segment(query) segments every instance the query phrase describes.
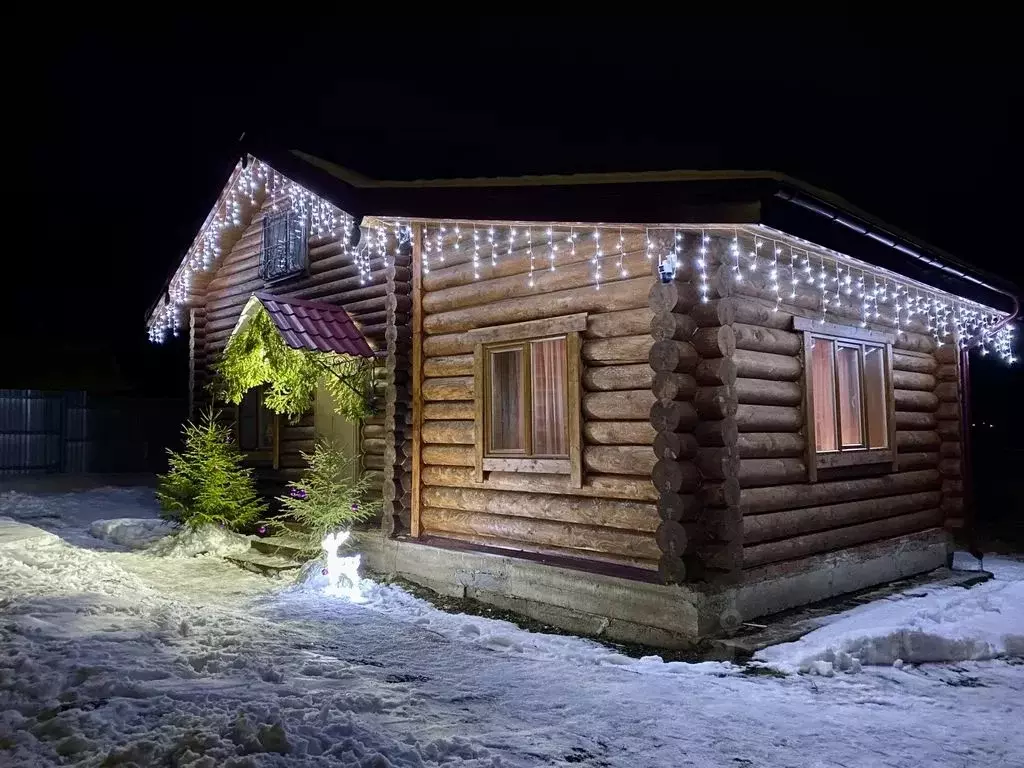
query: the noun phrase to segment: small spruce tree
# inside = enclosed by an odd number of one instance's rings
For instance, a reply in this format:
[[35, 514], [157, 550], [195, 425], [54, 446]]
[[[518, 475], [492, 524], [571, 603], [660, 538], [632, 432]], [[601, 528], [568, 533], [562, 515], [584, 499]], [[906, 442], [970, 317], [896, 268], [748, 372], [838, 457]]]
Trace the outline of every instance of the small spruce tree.
[[168, 449], [170, 469], [167, 473], [159, 476], [156, 494], [163, 510], [163, 517], [191, 529], [209, 525], [221, 525], [233, 529], [241, 528], [265, 514], [267, 505], [257, 493], [251, 469], [242, 466], [244, 457], [234, 441], [231, 428], [219, 422], [216, 413], [211, 409], [203, 413], [200, 423], [187, 422], [183, 428], [184, 448], [181, 453]]
[[319, 552], [324, 537], [329, 533], [349, 529], [354, 523], [373, 517], [381, 510], [380, 500], [368, 500], [367, 496], [373, 487], [371, 482], [364, 474], [352, 481], [350, 469], [356, 458], [346, 458], [338, 447], [327, 441], [318, 441], [312, 454], [301, 453], [308, 465], [300, 480], [290, 483], [290, 493], [277, 498], [283, 509], [283, 516], [299, 524], [303, 531], [307, 552]]

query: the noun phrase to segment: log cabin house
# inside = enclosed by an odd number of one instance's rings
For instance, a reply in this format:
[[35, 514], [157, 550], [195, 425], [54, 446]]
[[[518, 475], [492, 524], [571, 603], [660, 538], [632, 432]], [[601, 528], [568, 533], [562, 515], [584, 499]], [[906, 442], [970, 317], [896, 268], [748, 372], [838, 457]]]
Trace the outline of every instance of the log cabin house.
[[[265, 413], [274, 454], [261, 457], [280, 478], [300, 470], [299, 456], [318, 432], [347, 432], [365, 470], [377, 473], [386, 509], [379, 532], [360, 538], [367, 563], [444, 592], [478, 598], [572, 630], [662, 646], [681, 646], [773, 612], [945, 565], [953, 531], [970, 522], [966, 400], [969, 349], [1011, 357], [1012, 320], [1017, 302], [1002, 283], [886, 225], [828, 193], [779, 174], [687, 172], [381, 182], [301, 152], [263, 152], [240, 163], [148, 321], [154, 340], [188, 326], [193, 394], [199, 402], [209, 368], [253, 297], [326, 313], [342, 308], [378, 362], [379, 414], [360, 425], [331, 424], [328, 406], [292, 425]], [[267, 273], [268, 239], [281, 217], [292, 217], [303, 234], [292, 271], [280, 278]]]

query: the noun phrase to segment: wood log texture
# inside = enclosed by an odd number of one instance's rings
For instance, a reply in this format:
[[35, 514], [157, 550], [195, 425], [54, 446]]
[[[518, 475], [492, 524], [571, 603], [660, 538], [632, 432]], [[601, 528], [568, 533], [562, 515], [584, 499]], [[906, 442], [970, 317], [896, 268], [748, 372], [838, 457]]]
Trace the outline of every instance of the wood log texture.
[[798, 355], [803, 346], [803, 340], [801, 334], [787, 331], [737, 323], [733, 327], [735, 334], [736, 349], [746, 350], [791, 356]]
[[648, 418], [651, 409], [655, 404], [654, 394], [649, 390], [622, 390], [605, 392], [590, 392], [583, 395], [582, 401], [583, 413], [587, 419], [616, 421], [621, 420], [644, 420]]
[[475, 466], [475, 448], [471, 445], [455, 445], [427, 444], [421, 448], [421, 457], [424, 464], [435, 465], [471, 467]]
[[742, 488], [751, 488], [765, 486], [776, 486], [800, 481], [808, 476], [805, 464], [802, 459], [786, 458], [777, 459], [741, 459], [739, 467], [739, 481]]
[[720, 358], [718, 359], [702, 360], [697, 364], [694, 374], [696, 382], [702, 385], [733, 385], [737, 379], [738, 366], [733, 358]]
[[428, 420], [471, 420], [475, 417], [473, 401], [449, 401], [447, 402], [437, 402], [425, 403], [423, 407], [423, 419]]
[[936, 509], [929, 509], [908, 514], [889, 517], [821, 532], [802, 535], [745, 547], [743, 551], [743, 568], [750, 568], [769, 563], [793, 559], [832, 550], [844, 548], [925, 530], [940, 525], [942, 513]]
[[681, 374], [669, 372], [661, 372], [654, 374], [648, 366], [643, 366], [652, 374], [651, 389], [656, 398], [660, 400], [692, 400], [697, 388], [697, 383], [693, 376], [686, 374]]
[[669, 340], [653, 342], [650, 348], [648, 358], [650, 366], [654, 371], [660, 372], [692, 373], [698, 363], [698, 355], [691, 343]]
[[[459, 333], [479, 327], [504, 324], [582, 312], [604, 312], [642, 307], [643, 297], [653, 282], [653, 277], [641, 277], [604, 283], [599, 290], [586, 286], [495, 301], [486, 304], [430, 314], [424, 318], [424, 331], [430, 335]], [[517, 281], [526, 285], [519, 277]]]
[[[585, 369], [582, 376], [582, 383], [585, 389], [592, 391], [637, 390], [651, 387], [655, 376], [654, 372], [647, 363], [624, 365], [610, 365]], [[681, 373], [674, 376], [682, 376]]]
[[893, 370], [893, 384], [895, 389], [929, 391], [933, 391], [936, 386], [936, 378], [932, 374]]
[[697, 424], [699, 417], [692, 403], [680, 401], [656, 401], [649, 408], [648, 412], [650, 424], [658, 432], [691, 432]]
[[659, 524], [659, 518], [654, 504], [634, 501], [587, 498], [549, 494], [441, 487], [425, 487], [422, 495], [423, 503], [430, 506], [449, 509], [515, 517], [524, 517], [653, 533]]
[[657, 433], [648, 421], [588, 421], [583, 424], [583, 436], [586, 443], [596, 445], [637, 445], [650, 446], [655, 444]]
[[795, 382], [748, 378], [737, 378], [734, 386], [738, 402], [741, 404], [754, 405], [785, 406], [799, 406], [803, 399], [803, 393], [801, 385]]
[[582, 358], [589, 365], [619, 365], [631, 363], [642, 363], [648, 360], [648, 356], [652, 345], [652, 338], [647, 334], [585, 341], [582, 346]]
[[933, 490], [939, 487], [941, 476], [933, 467], [915, 471], [903, 471], [901, 457], [901, 472], [873, 477], [820, 482], [810, 484], [802, 483], [779, 485], [772, 487], [746, 488], [742, 492], [740, 504], [744, 515], [753, 514], [850, 501], [869, 499]]
[[425, 443], [448, 444], [471, 445], [475, 444], [475, 425], [473, 421], [424, 421], [422, 428], [422, 439]]
[[894, 370], [918, 373], [931, 374], [935, 374], [938, 368], [938, 364], [933, 356], [915, 354], [893, 350], [893, 366]]
[[652, 281], [648, 295], [648, 307], [656, 313], [664, 312], [680, 314], [686, 314], [696, 305], [700, 303], [700, 292], [693, 284], [676, 281], [671, 281], [667, 283]]
[[697, 330], [689, 341], [693, 348], [703, 359], [732, 357], [736, 350], [736, 339], [732, 326], [719, 326], [717, 327], [704, 327]]
[[731, 298], [724, 298], [705, 302], [700, 302], [692, 306], [689, 311], [690, 316], [698, 327], [732, 326], [738, 316], [739, 308]]
[[702, 508], [702, 504], [696, 495], [671, 492], [659, 494], [657, 505], [659, 515], [664, 519], [669, 519], [679, 521], [695, 521]]
[[738, 408], [737, 398], [733, 387], [729, 386], [719, 387], [699, 387], [694, 395], [693, 406], [702, 419], [717, 420], [735, 416]]
[[437, 401], [461, 401], [472, 400], [474, 396], [474, 381], [472, 376], [464, 376], [460, 377], [446, 377], [427, 379], [423, 382], [422, 391], [424, 400]]
[[659, 459], [680, 460], [692, 459], [697, 454], [698, 442], [696, 436], [688, 433], [668, 432], [657, 432], [653, 442], [654, 455]]
[[893, 391], [896, 411], [934, 412], [938, 406], [939, 400], [937, 396], [932, 392], [926, 392], [897, 389]]
[[738, 376], [743, 378], [766, 379], [774, 381], [785, 381], [794, 382], [799, 380], [802, 370], [799, 359], [795, 357], [745, 350], [737, 350], [734, 356]]
[[740, 458], [797, 458], [803, 456], [806, 450], [805, 442], [802, 435], [791, 433], [775, 432], [761, 433], [752, 432], [739, 434], [736, 443]]
[[692, 463], [685, 461], [658, 459], [650, 473], [651, 480], [655, 488], [661, 493], [692, 493], [700, 486], [700, 479], [697, 469]]
[[482, 484], [475, 481], [475, 472], [471, 468], [434, 466], [424, 468], [422, 479], [425, 485], [477, 488], [562, 494], [589, 497], [656, 501], [657, 493], [649, 477], [634, 477], [590, 474], [584, 476], [582, 488], [571, 488], [567, 476], [508, 472], [489, 472]]
[[740, 404], [737, 408], [735, 416], [740, 432], [798, 432], [803, 425], [801, 409], [794, 407]]
[[643, 334], [648, 331], [654, 312], [645, 306], [639, 308], [608, 312], [588, 314], [586, 329], [583, 336], [587, 339], [608, 338]]
[[689, 315], [670, 312], [658, 312], [653, 315], [649, 325], [650, 336], [656, 340], [669, 340], [688, 341], [693, 337], [696, 329], [696, 324]]
[[425, 359], [423, 373], [425, 377], [456, 377], [473, 376], [473, 358], [472, 354], [462, 355], [441, 356]]
[[451, 533], [478, 535], [532, 544], [555, 546], [567, 549], [602, 552], [654, 560], [662, 555], [652, 535], [645, 533], [638, 533], [589, 525], [582, 525], [531, 518], [487, 514], [446, 509], [424, 505], [421, 515], [423, 530], [428, 534], [440, 531]]
[[818, 531], [827, 530], [877, 519], [937, 508], [940, 504], [941, 492], [933, 490], [887, 497], [781, 511], [743, 517], [743, 545], [748, 546], [766, 541], [782, 539]]
[[588, 471], [607, 474], [640, 476], [650, 474], [655, 464], [656, 459], [650, 445], [608, 445], [598, 446], [585, 446], [583, 453], [583, 460], [584, 466]]

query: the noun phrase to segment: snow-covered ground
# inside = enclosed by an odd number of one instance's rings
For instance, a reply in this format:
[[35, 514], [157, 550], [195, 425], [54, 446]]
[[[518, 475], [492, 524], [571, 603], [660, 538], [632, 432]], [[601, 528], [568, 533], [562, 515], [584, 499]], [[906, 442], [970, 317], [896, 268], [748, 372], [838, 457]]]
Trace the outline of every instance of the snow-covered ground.
[[314, 581], [297, 585], [265, 579], [232, 566], [213, 553], [237, 547], [238, 541], [165, 538], [150, 490], [105, 488], [53, 496], [0, 493], [0, 765], [355, 766], [385, 768], [392, 766], [737, 766], [1018, 766], [1024, 763], [1024, 658], [1024, 564], [1008, 560], [985, 560], [996, 579], [972, 588], [921, 588], [838, 615], [801, 640], [763, 651], [757, 664], [789, 673], [782, 677], [759, 675], [731, 664], [662, 662], [660, 658], [632, 659], [585, 639], [529, 633], [505, 622], [446, 614], [392, 586], [363, 582], [366, 603], [356, 604], [323, 594]]

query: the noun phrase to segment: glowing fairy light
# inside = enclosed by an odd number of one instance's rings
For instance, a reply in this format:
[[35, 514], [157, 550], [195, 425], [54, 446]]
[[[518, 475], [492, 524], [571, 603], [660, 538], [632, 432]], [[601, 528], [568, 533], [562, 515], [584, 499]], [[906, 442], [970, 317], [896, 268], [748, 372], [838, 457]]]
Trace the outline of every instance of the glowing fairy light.
[[481, 246], [480, 239], [480, 235], [475, 224], [474, 224], [472, 236], [473, 244], [473, 263], [474, 279], [479, 279], [480, 251]]
[[528, 284], [531, 288], [535, 286], [534, 274], [535, 268], [535, 256], [532, 243], [532, 227], [527, 227], [527, 254], [529, 258], [530, 266], [529, 271]]
[[775, 305], [773, 311], [778, 312], [782, 301], [780, 292], [779, 279], [779, 256], [783, 250], [773, 241], [773, 249], [772, 260], [770, 266], [769, 277], [775, 296]]
[[328, 583], [324, 591], [331, 595], [345, 598], [354, 603], [363, 603], [365, 599], [360, 588], [359, 570], [361, 559], [359, 554], [343, 557], [339, 555], [339, 548], [347, 542], [350, 536], [349, 530], [326, 534], [321, 544], [326, 560], [326, 574]]
[[593, 277], [595, 290], [600, 290], [601, 278], [601, 260], [604, 256], [601, 246], [601, 236], [599, 228], [595, 228], [593, 232], [594, 246], [595, 250], [594, 255], [591, 260], [593, 265]]
[[628, 278], [628, 272], [624, 264], [624, 252], [625, 240], [621, 226], [619, 229], [617, 245], [618, 257], [617, 267], [622, 278]]
[[734, 279], [738, 282], [742, 282], [742, 274], [740, 262], [740, 246], [738, 236], [734, 230], [734, 235], [730, 245], [730, 251], [734, 260], [734, 264], [732, 268], [734, 273]]
[[490, 256], [492, 267], [496, 266], [497, 262], [497, 249], [496, 242], [495, 229], [492, 225], [488, 230], [488, 242], [490, 246]]
[[700, 283], [701, 303], [708, 303], [709, 286], [707, 276], [707, 267], [708, 245], [710, 238], [702, 229], [701, 233], [700, 244], [698, 248], [698, 255], [695, 261], [697, 267]]

